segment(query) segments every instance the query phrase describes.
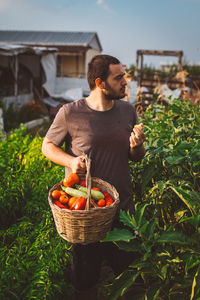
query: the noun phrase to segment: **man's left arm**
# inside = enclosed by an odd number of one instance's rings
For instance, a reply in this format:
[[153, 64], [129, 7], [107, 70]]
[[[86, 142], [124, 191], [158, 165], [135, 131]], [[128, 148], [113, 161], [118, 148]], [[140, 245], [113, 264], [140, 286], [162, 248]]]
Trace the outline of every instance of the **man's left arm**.
[[135, 125], [132, 132], [131, 131], [130, 142], [130, 148], [129, 155], [131, 160], [136, 161], [140, 161], [144, 156], [146, 151], [143, 142], [144, 144], [145, 139], [145, 135], [142, 128], [143, 128], [143, 124], [142, 123], [138, 125]]

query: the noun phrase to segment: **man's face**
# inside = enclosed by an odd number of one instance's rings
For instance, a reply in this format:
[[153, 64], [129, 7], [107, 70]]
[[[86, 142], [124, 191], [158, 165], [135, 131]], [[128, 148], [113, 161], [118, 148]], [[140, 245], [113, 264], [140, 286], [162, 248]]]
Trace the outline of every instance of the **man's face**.
[[125, 92], [127, 83], [124, 77], [125, 75], [124, 69], [122, 65], [120, 64], [116, 64], [118, 65], [111, 64], [109, 67], [110, 73], [108, 76], [107, 80], [105, 82], [105, 87], [102, 91], [104, 95], [107, 100], [117, 100], [125, 97]]

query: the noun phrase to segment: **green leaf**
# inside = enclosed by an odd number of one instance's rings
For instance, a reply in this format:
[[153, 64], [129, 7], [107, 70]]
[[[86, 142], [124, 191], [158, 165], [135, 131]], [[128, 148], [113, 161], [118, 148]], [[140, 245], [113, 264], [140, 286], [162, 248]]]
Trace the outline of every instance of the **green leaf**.
[[167, 158], [166, 156], [166, 161], [171, 165], [176, 165], [182, 163], [182, 161], [186, 158], [182, 156], [168, 156]]
[[196, 297], [200, 297], [200, 265], [197, 270], [193, 280], [192, 289], [191, 293], [190, 300], [196, 299], [200, 299]]
[[135, 230], [137, 229], [137, 224], [135, 220], [134, 216], [130, 216], [129, 212], [126, 213], [124, 210], [120, 210], [120, 221], [125, 225]]
[[195, 209], [197, 204], [196, 201], [194, 201], [190, 195], [189, 196], [190, 191], [187, 191], [181, 188], [180, 188], [173, 186], [168, 187], [173, 190], [178, 196], [185, 204], [188, 207], [192, 214], [195, 214], [195, 212], [197, 213], [196, 209]]
[[181, 244], [186, 245], [191, 243], [191, 241], [187, 236], [182, 233], [178, 232], [163, 232], [160, 237], [161, 238], [158, 238], [157, 242], [160, 243], [166, 243]]
[[150, 164], [151, 165], [147, 166], [146, 167], [143, 174], [142, 175], [142, 183], [141, 185], [142, 193], [144, 192], [145, 188], [150, 181], [152, 181], [153, 176], [156, 174], [157, 170], [156, 170], [154, 165]]
[[158, 221], [158, 219], [156, 218], [150, 221], [151, 222], [146, 221], [146, 222], [141, 228], [139, 231], [139, 233], [141, 233], [149, 240], [151, 239], [154, 234], [155, 228], [156, 228], [156, 224]]
[[160, 288], [161, 290], [160, 283], [155, 282], [157, 283], [150, 285], [150, 286], [147, 291], [146, 295], [146, 299], [151, 300], [156, 300], [160, 293]]
[[145, 209], [149, 204], [147, 203], [143, 204], [142, 204], [138, 206], [137, 207], [134, 215], [137, 226], [139, 228], [142, 223], [142, 220]]
[[124, 229], [114, 228], [113, 230], [108, 232], [106, 237], [101, 241], [104, 242], [109, 242], [124, 241], [129, 242], [131, 240], [136, 238], [136, 236], [132, 234], [129, 230]]
[[138, 240], [134, 239], [135, 240], [130, 240], [129, 242], [119, 241], [114, 243], [122, 250], [130, 252], [134, 252], [143, 253], [143, 247], [142, 247], [140, 242]]
[[133, 284], [140, 273], [135, 270], [127, 270], [118, 276], [114, 281], [110, 288], [110, 293], [107, 299], [109, 300], [113, 300], [118, 299], [118, 297], [123, 295], [128, 288]]
[[180, 223], [184, 222], [188, 222], [192, 224], [195, 228], [198, 228], [200, 225], [200, 215], [192, 215], [194, 216], [182, 218], [179, 222]]
[[187, 261], [186, 264], [185, 268], [186, 272], [200, 263], [200, 259], [199, 256], [195, 255], [191, 255]]

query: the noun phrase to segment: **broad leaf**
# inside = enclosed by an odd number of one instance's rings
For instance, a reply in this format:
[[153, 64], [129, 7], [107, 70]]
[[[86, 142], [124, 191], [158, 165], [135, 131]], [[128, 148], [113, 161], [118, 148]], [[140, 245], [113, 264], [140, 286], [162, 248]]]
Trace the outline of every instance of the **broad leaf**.
[[144, 192], [145, 188], [150, 181], [152, 181], [153, 176], [156, 174], [157, 170], [156, 170], [154, 165], [152, 164], [148, 165], [150, 166], [146, 166], [144, 173], [142, 175], [142, 183], [141, 185], [142, 193]]
[[121, 210], [120, 211], [120, 221], [125, 225], [135, 230], [137, 229], [137, 224], [135, 220], [134, 216], [130, 216], [129, 212], [126, 213], [125, 211]]
[[135, 217], [136, 223], [138, 228], [139, 228], [142, 222], [142, 220], [145, 209], [149, 204], [147, 203], [143, 204], [142, 204], [138, 206], [137, 206], [134, 217]]
[[180, 156], [168, 156], [166, 159], [167, 162], [171, 165], [177, 165], [181, 163], [185, 158], [186, 157]]
[[118, 276], [114, 281], [111, 287], [110, 288], [110, 293], [107, 299], [109, 300], [113, 300], [118, 299], [118, 297], [123, 295], [128, 288], [133, 284], [140, 273], [135, 270], [127, 270]]
[[158, 219], [157, 218], [153, 219], [153, 220], [149, 222], [150, 221], [146, 221], [146, 222], [142, 227], [139, 232], [141, 233], [149, 240], [151, 239], [154, 233], [156, 226], [157, 221], [158, 223]]
[[191, 241], [187, 236], [182, 233], [178, 232], [163, 232], [160, 237], [157, 241], [159, 243], [167, 243], [180, 244], [184, 244], [186, 245], [191, 243]]
[[170, 190], [171, 188], [179, 197], [185, 204], [190, 210], [192, 214], [197, 213], [197, 212], [195, 208], [197, 204], [196, 201], [195, 202], [189, 194], [190, 192], [191, 191], [187, 191], [181, 188], [179, 188], [174, 186], [170, 186]]
[[143, 249], [139, 241], [135, 239], [133, 239], [128, 242], [120, 241], [114, 243], [122, 250], [130, 252], [134, 252], [143, 253]]
[[129, 242], [131, 240], [136, 238], [136, 236], [132, 234], [129, 230], [124, 229], [114, 228], [113, 230], [108, 232], [106, 237], [101, 241], [104, 242], [109, 242], [124, 241]]
[[191, 223], [194, 227], [198, 228], [200, 225], [200, 215], [194, 215], [190, 217], [182, 218], [179, 222], [179, 223], [186, 222], [187, 222]]

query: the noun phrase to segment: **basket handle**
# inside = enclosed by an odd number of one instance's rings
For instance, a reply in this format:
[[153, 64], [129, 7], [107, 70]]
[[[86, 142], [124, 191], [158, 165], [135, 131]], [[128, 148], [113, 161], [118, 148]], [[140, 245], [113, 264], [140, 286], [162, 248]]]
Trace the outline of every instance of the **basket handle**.
[[91, 160], [90, 155], [85, 155], [86, 169], [86, 184], [87, 192], [88, 196], [85, 208], [85, 210], [89, 210], [90, 208], [90, 204], [95, 205], [93, 206], [97, 207], [96, 203], [91, 199], [91, 188], [92, 183], [90, 170], [91, 168]]

